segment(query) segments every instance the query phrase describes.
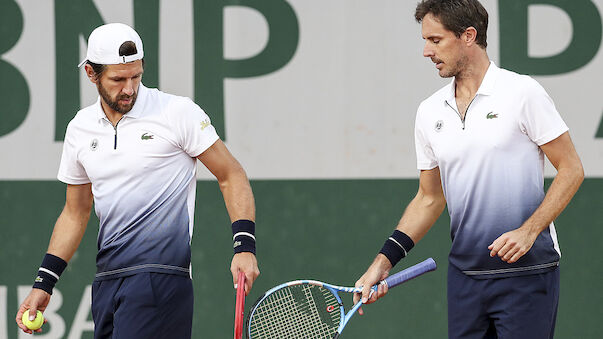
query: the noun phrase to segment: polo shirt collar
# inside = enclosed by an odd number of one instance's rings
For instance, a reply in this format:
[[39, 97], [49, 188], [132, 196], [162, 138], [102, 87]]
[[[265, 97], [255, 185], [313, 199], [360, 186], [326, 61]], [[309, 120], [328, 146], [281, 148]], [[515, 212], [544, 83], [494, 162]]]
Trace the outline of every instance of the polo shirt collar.
[[108, 120], [102, 108], [100, 95], [99, 95], [95, 104], [93, 105], [96, 112], [96, 113], [98, 120]]
[[[500, 70], [493, 61], [490, 61], [490, 64], [480, 86], [477, 91], [476, 95], [489, 95], [493, 94], [496, 80], [498, 77]], [[450, 89], [446, 98], [445, 99], [446, 102], [455, 102], [455, 78], [453, 78], [450, 84]]]
[[[135, 103], [133, 107], [129, 112], [124, 115], [126, 117], [135, 118], [139, 118], [143, 115], [144, 111], [144, 107], [146, 102], [147, 96], [149, 90], [140, 82], [137, 98]], [[99, 120], [107, 119], [106, 115], [102, 108], [100, 94], [95, 104], [97, 111], [97, 116]]]
[[500, 70], [493, 61], [490, 61], [490, 64], [486, 73], [478, 90], [476, 94], [489, 95], [494, 94], [494, 86], [499, 74]]
[[138, 118], [142, 116], [147, 97], [148, 90], [141, 82], [139, 85], [138, 94], [137, 99], [132, 109], [132, 110], [125, 114], [125, 116], [133, 118]]

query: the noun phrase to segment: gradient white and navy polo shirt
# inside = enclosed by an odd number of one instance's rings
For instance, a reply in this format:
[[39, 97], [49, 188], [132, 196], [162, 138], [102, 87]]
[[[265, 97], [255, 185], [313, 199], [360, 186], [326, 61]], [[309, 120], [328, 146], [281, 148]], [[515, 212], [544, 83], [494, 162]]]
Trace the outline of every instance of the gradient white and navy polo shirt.
[[124, 115], [114, 129], [101, 108], [100, 99], [94, 104], [79, 111], [67, 127], [58, 178], [68, 184], [82, 184], [91, 183], [96, 213], [100, 221], [98, 240], [97, 271], [96, 279], [100, 280], [129, 275], [141, 272], [159, 272], [189, 276], [190, 266], [190, 243], [192, 235], [196, 180], [196, 157], [207, 149], [219, 139], [209, 119], [202, 109], [189, 99], [164, 93], [155, 89], [149, 89], [140, 84], [137, 101], [131, 111]]
[[415, 137], [418, 170], [428, 170], [439, 166], [443, 190], [451, 220], [452, 245], [449, 257], [449, 262], [467, 275], [479, 278], [490, 278], [529, 274], [550, 270], [559, 265], [560, 251], [553, 222], [539, 235], [530, 251], [515, 263], [509, 264], [497, 257], [491, 258], [487, 247], [503, 233], [518, 228], [535, 210], [543, 200], [544, 155], [539, 146], [555, 139], [568, 130], [556, 109], [553, 102], [542, 87], [530, 77], [501, 69], [491, 62], [483, 81], [468, 109], [464, 121], [460, 117], [455, 98], [455, 80], [421, 103], [416, 116]]

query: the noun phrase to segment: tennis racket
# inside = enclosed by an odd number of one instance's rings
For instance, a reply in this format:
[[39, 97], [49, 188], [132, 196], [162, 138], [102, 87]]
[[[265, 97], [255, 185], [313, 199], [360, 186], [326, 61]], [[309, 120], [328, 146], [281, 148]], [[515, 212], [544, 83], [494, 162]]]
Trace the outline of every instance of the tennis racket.
[[[298, 280], [285, 283], [268, 290], [264, 295], [260, 297], [252, 307], [247, 319], [247, 339], [257, 339], [338, 338], [346, 324], [362, 304], [362, 302], [357, 302], [346, 315], [338, 292], [361, 293], [362, 288], [336, 286], [313, 280]], [[388, 277], [382, 282], [392, 288], [418, 276], [436, 269], [436, 262], [430, 258], [424, 261]], [[373, 291], [378, 288], [375, 284]]]
[[234, 339], [242, 339], [242, 336], [244, 324], [244, 314], [245, 292], [245, 276], [244, 272], [239, 272], [237, 286], [236, 298], [235, 309], [234, 332]]

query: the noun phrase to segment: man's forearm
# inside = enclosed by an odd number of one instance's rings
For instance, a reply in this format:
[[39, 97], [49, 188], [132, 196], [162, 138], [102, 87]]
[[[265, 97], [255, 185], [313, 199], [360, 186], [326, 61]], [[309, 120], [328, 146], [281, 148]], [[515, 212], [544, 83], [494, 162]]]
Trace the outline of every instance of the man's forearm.
[[232, 222], [243, 219], [255, 221], [255, 204], [252, 190], [247, 177], [243, 169], [241, 168], [232, 174], [227, 179], [220, 182], [220, 186], [228, 213]]
[[531, 232], [538, 234], [548, 227], [553, 220], [557, 218], [559, 214], [563, 211], [577, 191], [583, 180], [584, 176], [582, 169], [578, 168], [569, 167], [560, 169], [555, 177], [542, 202], [530, 217], [526, 220], [522, 226], [526, 228]]
[[446, 204], [446, 202], [442, 196], [438, 197], [427, 196], [419, 193], [408, 205], [396, 229], [406, 234], [412, 239], [415, 244], [422, 239], [442, 213]]
[[56, 223], [51, 238], [47, 252], [59, 257], [68, 262], [74, 254], [78, 247], [85, 232], [89, 217], [89, 212], [87, 216], [79, 215], [74, 215], [63, 210]]
[[89, 219], [92, 206], [93, 198], [91, 190], [91, 184], [85, 184], [83, 185], [68, 185], [66, 192], [66, 202], [62, 212], [56, 222], [48, 249], [48, 253], [52, 254], [68, 262], [76, 251], [84, 234]]

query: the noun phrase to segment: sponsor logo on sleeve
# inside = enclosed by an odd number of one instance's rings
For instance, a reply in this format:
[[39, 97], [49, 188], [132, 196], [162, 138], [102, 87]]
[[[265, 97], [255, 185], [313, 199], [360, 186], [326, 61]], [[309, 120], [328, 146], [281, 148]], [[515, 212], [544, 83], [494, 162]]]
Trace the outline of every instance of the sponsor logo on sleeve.
[[203, 120], [200, 124], [201, 126], [201, 130], [203, 130], [209, 126], [210, 126], [211, 123], [209, 119], [207, 119]]

